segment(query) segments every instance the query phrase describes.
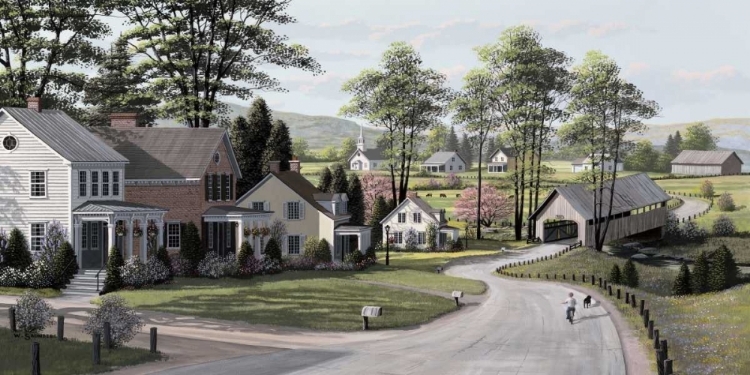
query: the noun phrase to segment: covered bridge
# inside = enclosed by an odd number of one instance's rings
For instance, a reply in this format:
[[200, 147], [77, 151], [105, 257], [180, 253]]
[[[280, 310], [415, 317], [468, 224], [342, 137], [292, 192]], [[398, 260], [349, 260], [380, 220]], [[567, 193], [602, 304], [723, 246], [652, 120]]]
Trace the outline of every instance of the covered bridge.
[[[586, 246], [593, 246], [595, 241], [594, 235], [595, 227], [594, 195], [589, 184], [578, 184], [555, 188], [529, 218], [530, 238], [540, 238], [544, 243], [571, 238], [577, 238]], [[606, 242], [646, 232], [655, 232], [661, 235], [668, 215], [667, 203], [670, 198], [645, 172], [634, 175], [618, 178], [614, 184], [614, 197], [608, 230], [605, 238]], [[606, 214], [609, 210], [612, 182], [605, 184], [602, 214]]]
[[743, 162], [734, 151], [711, 151], [683, 150], [671, 163], [671, 173], [678, 174], [696, 176], [733, 175], [741, 174]]

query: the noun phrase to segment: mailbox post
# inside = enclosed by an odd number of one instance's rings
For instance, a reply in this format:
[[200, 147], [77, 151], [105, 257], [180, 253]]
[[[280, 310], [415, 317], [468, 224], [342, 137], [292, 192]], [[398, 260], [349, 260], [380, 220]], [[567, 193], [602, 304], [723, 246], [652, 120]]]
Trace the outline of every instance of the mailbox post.
[[463, 296], [463, 292], [461, 291], [454, 291], [452, 292], [452, 296], [455, 300], [457, 308], [459, 306], [460, 306], [459, 302], [459, 298], [462, 298]]
[[378, 317], [382, 316], [382, 307], [374, 306], [364, 306], [361, 313], [363, 320], [363, 330], [369, 330], [369, 318], [374, 317]]

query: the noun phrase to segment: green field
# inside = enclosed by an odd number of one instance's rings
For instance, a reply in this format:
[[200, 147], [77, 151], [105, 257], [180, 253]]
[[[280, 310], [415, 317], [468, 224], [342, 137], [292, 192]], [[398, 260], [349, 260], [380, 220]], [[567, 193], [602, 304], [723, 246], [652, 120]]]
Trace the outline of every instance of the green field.
[[[58, 297], [62, 294], [60, 290], [47, 288], [41, 289], [32, 290], [36, 293], [41, 297], [46, 298], [53, 298]], [[0, 287], [0, 295], [4, 295], [17, 296], [23, 295], [25, 291], [30, 290], [26, 288], [4, 287]]]

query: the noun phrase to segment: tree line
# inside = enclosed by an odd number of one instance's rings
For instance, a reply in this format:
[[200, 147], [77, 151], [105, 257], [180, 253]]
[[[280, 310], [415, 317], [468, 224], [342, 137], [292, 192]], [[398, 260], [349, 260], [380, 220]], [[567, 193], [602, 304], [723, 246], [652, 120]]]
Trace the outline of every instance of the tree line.
[[684, 150], [712, 151], [717, 149], [717, 137], [713, 136], [711, 129], [703, 123], [696, 123], [687, 126], [684, 140], [679, 130], [673, 134], [669, 134], [662, 150], [656, 149], [650, 140], [639, 140], [634, 146], [632, 150], [624, 159], [624, 166], [626, 170], [671, 173], [671, 161], [675, 158]]

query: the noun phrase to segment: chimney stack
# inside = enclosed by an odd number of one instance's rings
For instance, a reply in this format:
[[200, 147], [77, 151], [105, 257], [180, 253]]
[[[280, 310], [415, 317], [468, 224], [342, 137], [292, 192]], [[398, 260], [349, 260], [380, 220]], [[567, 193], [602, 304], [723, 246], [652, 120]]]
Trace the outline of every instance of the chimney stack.
[[123, 129], [133, 128], [137, 127], [138, 113], [113, 113], [109, 115], [110, 119], [110, 125], [112, 128]]
[[293, 172], [300, 173], [301, 169], [301, 167], [300, 162], [296, 156], [294, 156], [293, 155], [292, 160], [289, 161], [290, 167], [290, 171]]
[[27, 99], [27, 108], [30, 109], [34, 110], [40, 113], [42, 109], [40, 97], [30, 97], [28, 98]]
[[279, 173], [280, 171], [280, 161], [269, 161], [268, 164], [269, 168], [269, 172], [274, 173]]

